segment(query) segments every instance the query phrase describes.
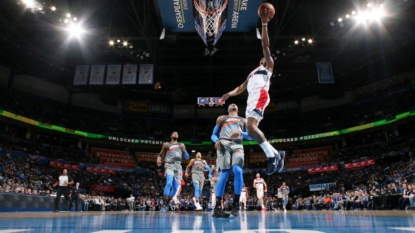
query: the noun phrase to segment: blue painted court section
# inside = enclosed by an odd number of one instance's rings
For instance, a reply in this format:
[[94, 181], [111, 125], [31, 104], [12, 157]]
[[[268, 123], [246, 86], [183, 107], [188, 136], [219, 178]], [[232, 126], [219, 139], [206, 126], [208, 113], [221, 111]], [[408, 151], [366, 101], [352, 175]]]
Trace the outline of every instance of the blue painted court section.
[[[247, 233], [285, 232], [290, 233], [319, 233], [323, 232], [332, 233], [382, 233], [415, 232], [415, 221], [414, 212], [406, 213], [406, 216], [373, 216], [385, 213], [368, 212], [364, 213], [358, 212], [333, 212], [329, 213], [309, 212], [293, 212], [285, 214], [278, 212], [242, 212], [238, 218], [220, 219], [212, 218], [210, 212], [186, 212], [175, 213], [171, 212], [163, 214], [155, 212], [137, 212], [131, 213], [127, 212], [117, 213], [69, 213], [61, 212], [47, 215], [51, 217], [45, 217], [43, 213], [5, 213], [0, 214], [0, 232], [59, 232], [63, 233], [72, 232], [82, 233], [86, 232], [113, 233], [133, 232], [158, 233], [188, 233], [192, 232], [199, 233], [223, 232], [234, 233], [242, 232]], [[395, 212], [395, 215], [405, 215], [404, 212]], [[17, 217], [22, 219], [11, 219]]]

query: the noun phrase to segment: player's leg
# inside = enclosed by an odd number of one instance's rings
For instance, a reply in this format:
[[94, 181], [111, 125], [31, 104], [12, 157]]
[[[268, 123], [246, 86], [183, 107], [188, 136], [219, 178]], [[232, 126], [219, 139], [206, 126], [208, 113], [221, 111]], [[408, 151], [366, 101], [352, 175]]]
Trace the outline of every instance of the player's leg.
[[166, 162], [165, 166], [166, 180], [166, 184], [163, 193], [163, 204], [160, 209], [161, 212], [166, 212], [168, 209], [168, 203], [167, 203], [170, 199], [170, 194], [171, 194], [174, 181], [174, 171], [172, 167], [171, 168], [172, 164], [167, 164]]
[[242, 167], [244, 163], [244, 152], [242, 146], [243, 145], [234, 145], [236, 146], [232, 146], [232, 148], [234, 152], [232, 155], [232, 169], [234, 176], [234, 193], [235, 191], [233, 202], [231, 215], [236, 218], [239, 214], [239, 202], [242, 190], [243, 184], [243, 171]]
[[216, 204], [214, 208], [213, 218], [214, 217], [228, 218], [230, 215], [224, 212], [220, 208], [222, 201], [223, 195], [226, 185], [227, 180], [230, 174], [230, 152], [226, 147], [228, 146], [223, 145], [221, 150], [218, 151], [217, 154], [218, 155], [217, 162], [218, 169], [220, 169], [221, 173], [216, 185]]

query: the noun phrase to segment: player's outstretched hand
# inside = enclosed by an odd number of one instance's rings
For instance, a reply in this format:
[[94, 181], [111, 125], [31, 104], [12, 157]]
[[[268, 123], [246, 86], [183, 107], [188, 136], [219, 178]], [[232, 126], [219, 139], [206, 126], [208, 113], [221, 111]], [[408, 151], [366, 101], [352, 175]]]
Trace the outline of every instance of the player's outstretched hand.
[[260, 16], [262, 24], [263, 23], [268, 23], [271, 19], [271, 17], [269, 17], [269, 13], [268, 8], [267, 10], [266, 8], [262, 10]]
[[221, 99], [221, 104], [225, 104], [225, 101], [230, 97], [228, 93], [227, 93], [223, 95]]

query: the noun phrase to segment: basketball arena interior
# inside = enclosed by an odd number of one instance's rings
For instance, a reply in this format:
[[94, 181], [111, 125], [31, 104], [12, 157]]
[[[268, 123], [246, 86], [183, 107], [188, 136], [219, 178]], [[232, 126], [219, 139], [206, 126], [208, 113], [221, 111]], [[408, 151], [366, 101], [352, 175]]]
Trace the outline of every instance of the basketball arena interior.
[[[380, 232], [396, 233], [415, 232], [415, 0], [80, 0], [0, 0], [0, 232], [71, 232], [84, 233], [164, 232], [168, 233], [271, 232], [303, 233]], [[237, 136], [222, 138], [229, 125], [220, 119], [237, 119], [243, 119]], [[193, 161], [202, 161], [202, 182], [196, 184], [193, 177]], [[224, 154], [225, 143], [238, 146], [238, 156]], [[174, 169], [169, 166], [169, 154], [175, 147], [178, 151]], [[213, 169], [219, 181], [214, 186]], [[262, 83], [259, 94], [253, 89]]]

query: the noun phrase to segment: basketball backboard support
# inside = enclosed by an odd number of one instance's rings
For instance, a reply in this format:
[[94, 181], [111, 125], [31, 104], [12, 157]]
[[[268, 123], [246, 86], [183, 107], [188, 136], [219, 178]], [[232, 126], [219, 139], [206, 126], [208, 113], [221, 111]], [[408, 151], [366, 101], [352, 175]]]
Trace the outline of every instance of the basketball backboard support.
[[265, 0], [157, 0], [157, 3], [163, 23], [164, 28], [168, 29], [175, 33], [196, 32], [198, 33], [206, 47], [210, 49], [214, 49], [214, 47], [223, 33], [230, 32], [246, 32], [253, 28], [256, 28], [259, 20], [257, 11], [259, 7]]

